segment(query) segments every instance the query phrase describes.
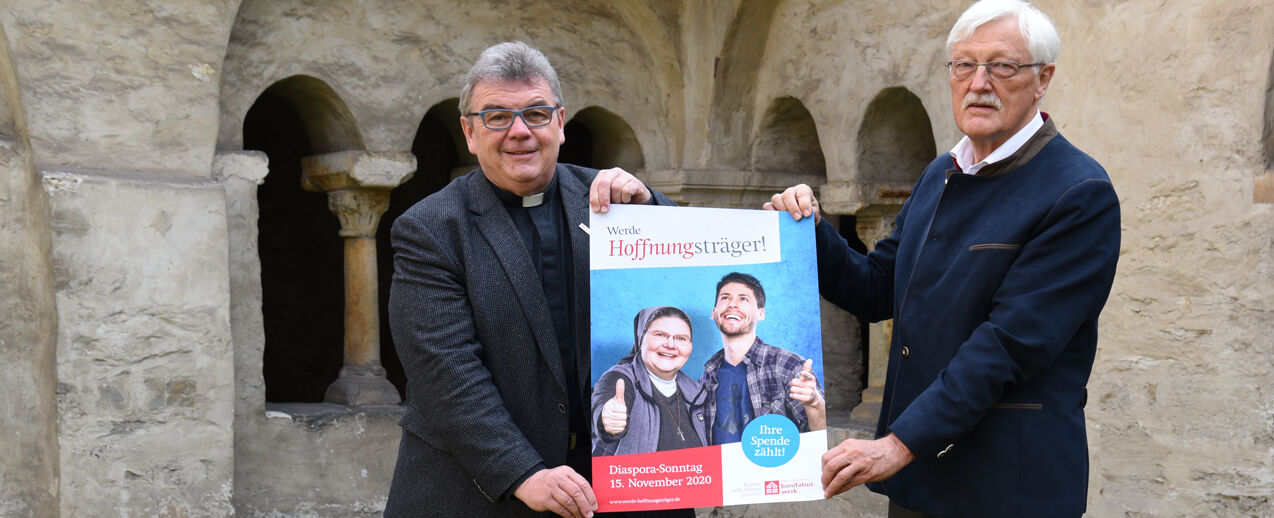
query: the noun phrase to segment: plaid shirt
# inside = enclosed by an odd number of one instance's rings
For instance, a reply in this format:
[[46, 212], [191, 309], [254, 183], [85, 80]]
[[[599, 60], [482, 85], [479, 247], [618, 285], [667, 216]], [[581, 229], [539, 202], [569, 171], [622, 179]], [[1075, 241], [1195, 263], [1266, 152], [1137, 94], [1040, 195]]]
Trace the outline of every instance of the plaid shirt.
[[[746, 366], [746, 377], [753, 418], [767, 414], [781, 414], [793, 421], [801, 432], [811, 431], [803, 405], [789, 396], [791, 382], [802, 370], [805, 359], [795, 353], [764, 343], [758, 336], [740, 363]], [[713, 444], [712, 427], [716, 414], [717, 401], [714, 395], [718, 385], [717, 375], [724, 358], [724, 348], [716, 353], [706, 362], [700, 381], [706, 393], [707, 444]]]

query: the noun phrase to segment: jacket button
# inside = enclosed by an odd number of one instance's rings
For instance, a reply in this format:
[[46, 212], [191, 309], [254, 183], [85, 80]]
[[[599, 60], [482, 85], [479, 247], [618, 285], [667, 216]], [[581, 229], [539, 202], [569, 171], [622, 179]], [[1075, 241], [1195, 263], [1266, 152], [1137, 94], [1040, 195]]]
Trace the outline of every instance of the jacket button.
[[567, 413], [567, 409], [565, 404], [561, 403], [559, 403], [558, 408], [560, 413], [565, 414]]
[[900, 353], [903, 358], [908, 358], [910, 354], [909, 348], [907, 346], [903, 346], [901, 349]]
[[947, 454], [954, 446], [954, 444], [949, 444], [946, 448], [937, 454], [937, 458], [941, 458]]

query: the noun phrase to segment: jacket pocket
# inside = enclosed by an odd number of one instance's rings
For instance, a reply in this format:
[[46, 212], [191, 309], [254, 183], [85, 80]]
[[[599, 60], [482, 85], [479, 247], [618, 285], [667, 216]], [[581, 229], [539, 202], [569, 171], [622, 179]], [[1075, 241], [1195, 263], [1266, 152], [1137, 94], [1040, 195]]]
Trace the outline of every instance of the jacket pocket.
[[1043, 403], [997, 403], [992, 406], [992, 409], [1021, 410], [1043, 410]]
[[984, 244], [977, 244], [969, 246], [968, 251], [990, 250], [1018, 250], [1021, 248], [1021, 244], [1000, 243], [988, 243]]

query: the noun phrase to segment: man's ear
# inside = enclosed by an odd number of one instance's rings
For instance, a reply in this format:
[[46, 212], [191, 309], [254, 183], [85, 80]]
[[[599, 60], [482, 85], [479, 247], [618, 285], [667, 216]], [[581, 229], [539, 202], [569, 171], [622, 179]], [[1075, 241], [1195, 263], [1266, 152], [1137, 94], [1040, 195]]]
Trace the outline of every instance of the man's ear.
[[555, 122], [559, 127], [559, 133], [560, 137], [559, 146], [565, 144], [566, 139], [565, 136], [564, 127], [566, 116], [566, 111], [565, 107], [561, 107], [563, 108], [559, 108], [559, 115]]
[[462, 115], [460, 117], [460, 125], [466, 141], [469, 152], [476, 156], [477, 154], [475, 143], [473, 135], [474, 129], [471, 123], [470, 117]]
[[757, 321], [763, 321], [765, 318], [765, 308], [759, 308], [758, 311], [758, 316]]
[[1039, 83], [1038, 83], [1034, 97], [1035, 101], [1038, 102], [1043, 98], [1054, 74], [1056, 65], [1052, 63], [1044, 65], [1042, 64], [1038, 78]]

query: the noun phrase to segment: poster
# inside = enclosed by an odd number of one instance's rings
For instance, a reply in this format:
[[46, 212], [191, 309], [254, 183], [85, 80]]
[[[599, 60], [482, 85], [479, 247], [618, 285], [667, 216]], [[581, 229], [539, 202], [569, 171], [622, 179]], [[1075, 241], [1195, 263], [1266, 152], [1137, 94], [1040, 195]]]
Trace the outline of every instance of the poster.
[[803, 401], [825, 398], [813, 218], [795, 222], [787, 213], [756, 210], [614, 205], [607, 214], [591, 214], [590, 231], [592, 373], [594, 392], [590, 413], [593, 459], [593, 486], [601, 512], [684, 508], [822, 499], [820, 458], [827, 449], [826, 431]]

